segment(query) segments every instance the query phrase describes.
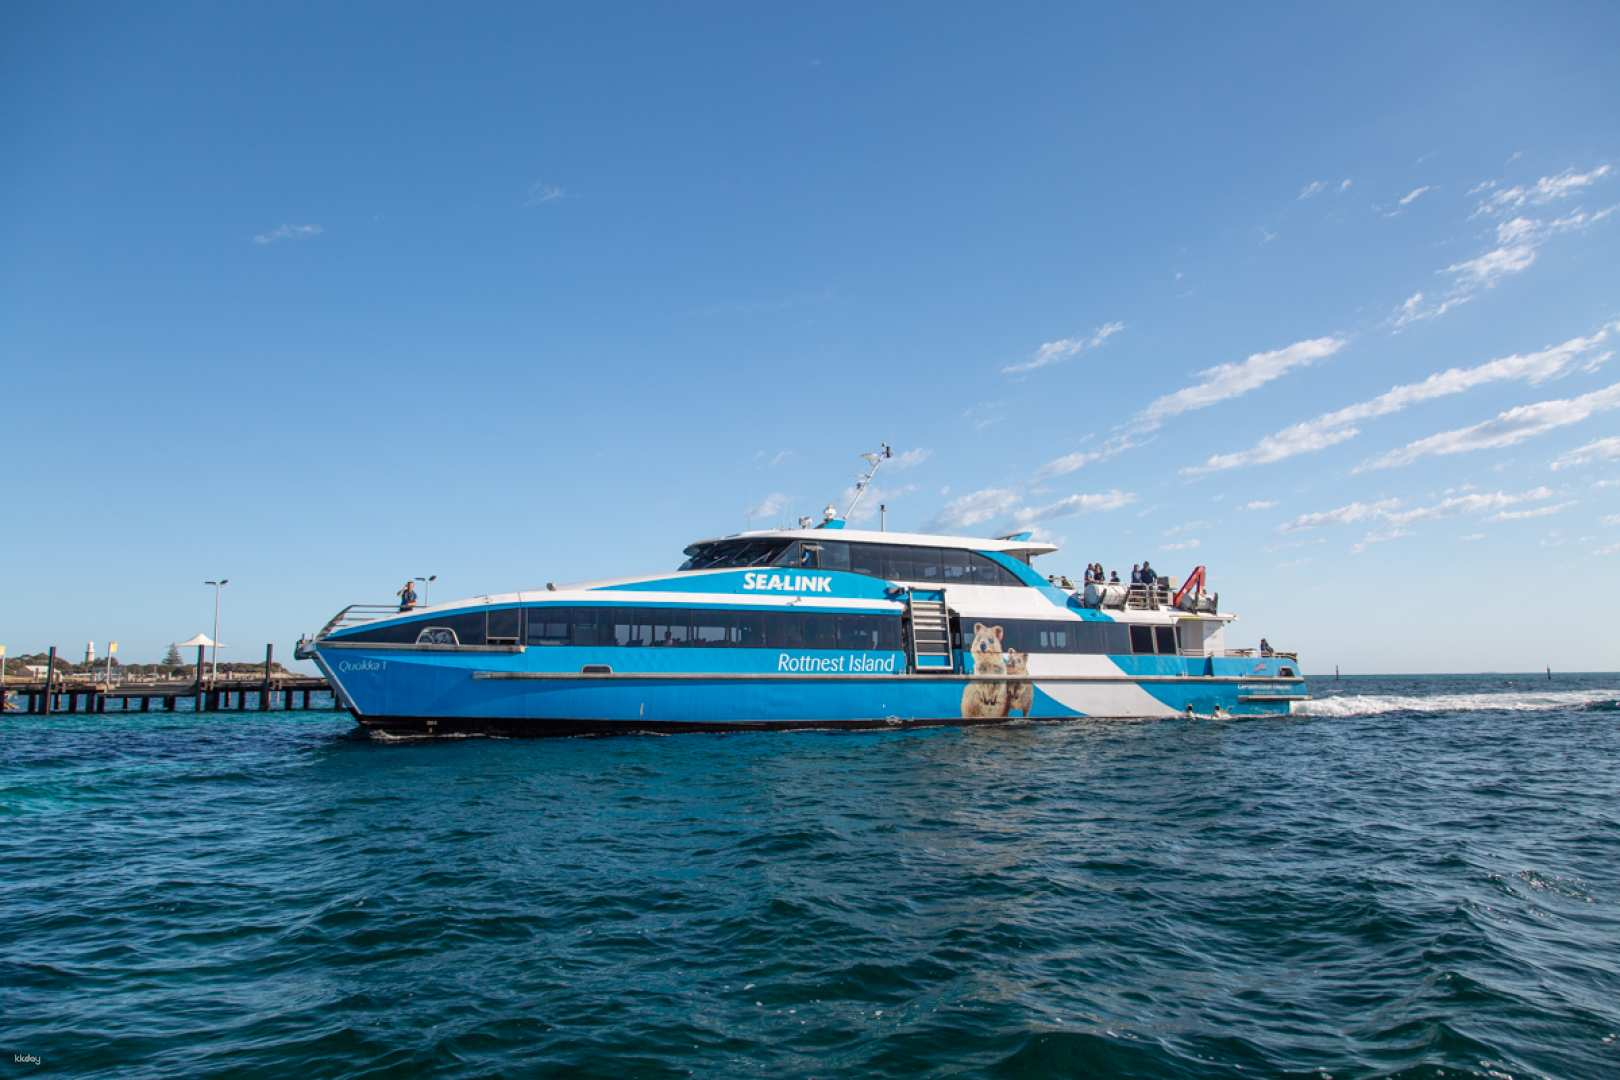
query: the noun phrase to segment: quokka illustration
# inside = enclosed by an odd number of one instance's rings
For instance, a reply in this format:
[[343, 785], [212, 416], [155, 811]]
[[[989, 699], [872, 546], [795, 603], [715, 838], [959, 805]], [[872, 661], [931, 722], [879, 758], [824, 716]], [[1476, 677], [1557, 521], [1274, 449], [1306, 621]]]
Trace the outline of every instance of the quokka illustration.
[[[1007, 716], [1016, 712], [1028, 717], [1033, 706], [1033, 687], [1029, 681], [1005, 683], [1007, 692]], [[1028, 677], [1028, 654], [1011, 649], [1006, 655], [1006, 675]]]
[[[1003, 627], [999, 625], [990, 626], [975, 622], [970, 652], [972, 660], [972, 675], [1002, 675], [1006, 673]], [[1007, 684], [1000, 681], [970, 681], [963, 692], [962, 718], [989, 718], [1007, 716]]]

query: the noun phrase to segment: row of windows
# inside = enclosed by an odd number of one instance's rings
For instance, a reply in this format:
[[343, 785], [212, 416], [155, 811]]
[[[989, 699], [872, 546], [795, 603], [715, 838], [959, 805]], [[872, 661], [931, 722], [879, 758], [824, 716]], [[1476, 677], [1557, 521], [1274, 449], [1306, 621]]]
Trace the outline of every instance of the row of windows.
[[669, 646], [892, 650], [901, 649], [899, 617], [888, 615], [866, 615], [791, 610], [731, 611], [654, 607], [647, 608], [546, 606], [528, 609], [500, 609], [447, 616], [431, 616], [348, 635], [345, 640], [400, 644], [516, 644], [523, 641], [532, 646]]
[[[1003, 629], [1003, 648], [1029, 653], [1126, 654], [1179, 654], [1178, 630], [1171, 626], [1147, 626], [1095, 621], [1003, 620], [997, 624]], [[957, 634], [957, 648], [971, 652], [974, 635], [974, 621], [964, 618]]]
[[1020, 586], [1024, 583], [1003, 566], [977, 552], [960, 549], [823, 540], [819, 539], [796, 541], [768, 540], [737, 540], [713, 542], [688, 549], [689, 558], [679, 569], [689, 570], [771, 565], [852, 572], [892, 581], [920, 582], [940, 585], [963, 584], [1007, 586]]
[[[345, 640], [397, 644], [527, 644], [533, 646], [669, 646], [891, 650], [902, 649], [901, 620], [895, 616], [788, 610], [746, 611], [649, 607], [645, 608], [548, 606], [527, 609], [511, 608], [426, 617], [347, 635]], [[1114, 622], [1009, 619], [993, 624], [1002, 628], [1002, 648], [1028, 653], [1117, 654], [1179, 654], [1178, 634], [1173, 626], [1128, 625]], [[964, 618], [957, 632], [956, 647], [971, 651], [975, 620]]]

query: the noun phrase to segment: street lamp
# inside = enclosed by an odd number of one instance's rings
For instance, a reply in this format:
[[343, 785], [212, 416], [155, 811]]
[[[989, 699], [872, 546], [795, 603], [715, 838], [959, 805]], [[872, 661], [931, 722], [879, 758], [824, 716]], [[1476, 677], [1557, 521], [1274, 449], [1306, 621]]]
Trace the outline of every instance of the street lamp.
[[215, 588], [213, 635], [214, 645], [213, 660], [210, 675], [210, 683], [217, 683], [217, 674], [219, 639], [220, 595], [222, 588], [229, 583], [228, 579], [222, 579], [205, 581], [204, 584]]
[[423, 607], [428, 606], [427, 595], [427, 591], [428, 584], [436, 580], [436, 574], [424, 576], [418, 576], [414, 578], [415, 581], [423, 583], [422, 598], [421, 603]]

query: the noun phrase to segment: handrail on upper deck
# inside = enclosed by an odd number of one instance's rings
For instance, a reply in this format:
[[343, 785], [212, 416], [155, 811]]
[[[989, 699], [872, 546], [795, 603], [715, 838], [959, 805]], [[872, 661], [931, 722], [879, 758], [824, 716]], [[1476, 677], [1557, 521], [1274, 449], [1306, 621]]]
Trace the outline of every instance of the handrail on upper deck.
[[350, 604], [334, 615], [316, 636], [316, 640], [324, 639], [337, 630], [378, 620], [389, 615], [410, 613], [415, 607], [402, 609], [398, 603], [388, 604]]

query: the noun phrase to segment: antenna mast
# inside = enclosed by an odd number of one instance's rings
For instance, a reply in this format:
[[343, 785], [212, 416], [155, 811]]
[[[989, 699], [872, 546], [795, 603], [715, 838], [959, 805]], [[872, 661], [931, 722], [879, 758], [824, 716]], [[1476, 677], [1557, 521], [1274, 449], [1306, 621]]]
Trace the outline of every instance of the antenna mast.
[[893, 457], [889, 444], [880, 443], [880, 451], [864, 453], [860, 456], [868, 463], [868, 470], [855, 481], [855, 494], [843, 516], [847, 520], [851, 519], [853, 512], [868, 489], [871, 481], [884, 461]]

